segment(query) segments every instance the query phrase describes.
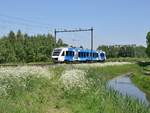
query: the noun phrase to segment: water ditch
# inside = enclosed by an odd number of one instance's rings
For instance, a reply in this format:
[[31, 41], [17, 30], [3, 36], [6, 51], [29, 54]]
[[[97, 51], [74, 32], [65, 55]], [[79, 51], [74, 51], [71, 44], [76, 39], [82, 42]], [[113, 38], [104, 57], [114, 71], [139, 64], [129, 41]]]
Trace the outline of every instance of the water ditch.
[[108, 81], [107, 85], [108, 87], [117, 91], [123, 95], [127, 96], [126, 95], [131, 97], [137, 99], [142, 102], [149, 106], [150, 105], [150, 101], [148, 95], [137, 87], [137, 86], [133, 84], [131, 80], [129, 75], [122, 75], [124, 76], [120, 76], [112, 79]]

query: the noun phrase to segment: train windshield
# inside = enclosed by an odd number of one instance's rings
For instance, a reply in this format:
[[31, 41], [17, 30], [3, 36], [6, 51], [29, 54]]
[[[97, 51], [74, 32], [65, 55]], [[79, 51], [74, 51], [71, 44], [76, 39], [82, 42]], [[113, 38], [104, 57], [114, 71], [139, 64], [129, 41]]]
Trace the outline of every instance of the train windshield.
[[53, 52], [53, 56], [59, 56], [60, 53], [62, 49], [55, 49]]
[[100, 56], [103, 57], [106, 55], [103, 53], [101, 53]]

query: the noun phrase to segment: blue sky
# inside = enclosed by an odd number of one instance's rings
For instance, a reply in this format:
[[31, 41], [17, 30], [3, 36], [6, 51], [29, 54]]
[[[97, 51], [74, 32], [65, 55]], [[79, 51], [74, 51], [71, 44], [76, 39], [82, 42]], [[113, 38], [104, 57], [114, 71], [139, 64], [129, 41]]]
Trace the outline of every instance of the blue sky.
[[[146, 45], [146, 39], [145, 41], [146, 34], [150, 29], [150, 0], [0, 0], [0, 35], [3, 35], [7, 33], [11, 30], [15, 30], [20, 29], [25, 32], [32, 34], [45, 33], [53, 33], [54, 28], [65, 29], [90, 28], [92, 25], [94, 28], [94, 45], [95, 49], [98, 45], [107, 44], [129, 44]], [[82, 45], [90, 49], [90, 33], [83, 32], [81, 33], [69, 33], [59, 34], [58, 37], [62, 38], [66, 42], [76, 46]]]

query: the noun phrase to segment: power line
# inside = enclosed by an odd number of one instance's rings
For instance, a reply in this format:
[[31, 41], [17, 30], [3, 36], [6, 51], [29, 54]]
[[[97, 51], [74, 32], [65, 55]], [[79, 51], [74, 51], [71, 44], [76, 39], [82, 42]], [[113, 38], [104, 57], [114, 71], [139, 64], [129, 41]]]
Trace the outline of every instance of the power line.
[[4, 14], [0, 14], [0, 17], [3, 17], [9, 19], [11, 18], [12, 19], [25, 22], [30, 23], [32, 23], [40, 25], [47, 27], [51, 26], [50, 25], [46, 23], [39, 22], [32, 20], [19, 17], [6, 15]]
[[[49, 32], [47, 28], [43, 28], [43, 31], [41, 27], [33, 26], [34, 25], [22, 24], [24, 23], [18, 24], [19, 23], [15, 24], [17, 23], [11, 21], [3, 20], [0, 18], [0, 24], [1, 34], [0, 35], [3, 35], [5, 32], [5, 34], [12, 30], [15, 31], [19, 30], [19, 29], [24, 32], [26, 33], [33, 34], [31, 35], [39, 34], [40, 31], [42, 34], [42, 31], [46, 33]], [[37, 30], [39, 31], [34, 30], [35, 28], [40, 30]], [[44, 30], [45, 29], [47, 30]]]
[[42, 29], [40, 28], [45, 29], [51, 29], [48, 27], [46, 27], [39, 25], [28, 24], [26, 23], [13, 21], [12, 20], [8, 20], [0, 18], [0, 20], [4, 23], [8, 23], [6, 24], [13, 25], [11, 24], [15, 25], [28, 27], [33, 28], [37, 28]]

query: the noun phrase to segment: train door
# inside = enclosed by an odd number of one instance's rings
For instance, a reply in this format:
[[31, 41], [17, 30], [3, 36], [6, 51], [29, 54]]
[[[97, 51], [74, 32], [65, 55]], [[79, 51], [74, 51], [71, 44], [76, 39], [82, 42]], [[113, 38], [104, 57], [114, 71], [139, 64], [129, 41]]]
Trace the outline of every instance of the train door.
[[74, 52], [74, 60], [78, 60], [78, 51], [76, 49]]

